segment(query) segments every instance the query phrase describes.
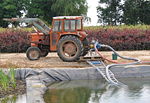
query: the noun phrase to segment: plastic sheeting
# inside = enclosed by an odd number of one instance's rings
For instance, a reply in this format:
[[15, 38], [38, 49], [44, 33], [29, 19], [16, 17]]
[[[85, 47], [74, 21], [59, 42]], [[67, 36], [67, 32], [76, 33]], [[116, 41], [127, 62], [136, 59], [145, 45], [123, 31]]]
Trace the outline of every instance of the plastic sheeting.
[[[19, 79], [23, 80], [27, 78], [32, 76], [36, 76], [38, 75], [40, 80], [45, 83], [49, 83], [57, 81], [62, 81], [79, 80], [99, 79], [102, 78], [101, 74], [94, 68], [83, 68], [85, 69], [77, 68], [70, 68], [64, 69], [66, 68], [56, 69], [51, 68], [39, 69], [33, 69], [26, 68], [22, 69], [16, 69], [16, 78]], [[144, 66], [131, 66], [119, 67], [111, 68], [111, 71], [115, 74], [116, 78], [129, 77], [149, 77], [150, 75], [150, 66], [142, 65]]]
[[[47, 85], [54, 82], [63, 81], [80, 80], [88, 80], [101, 79], [102, 77], [100, 73], [94, 68], [78, 68], [56, 69], [51, 68], [39, 69], [35, 69], [25, 68], [23, 69], [16, 69], [16, 77], [17, 79], [26, 80], [27, 90], [27, 103], [44, 103], [43, 96], [43, 95], [47, 89]], [[121, 78], [136, 77], [150, 77], [150, 66], [128, 66], [124, 67], [119, 67], [111, 68], [111, 70], [115, 75], [116, 78]]]

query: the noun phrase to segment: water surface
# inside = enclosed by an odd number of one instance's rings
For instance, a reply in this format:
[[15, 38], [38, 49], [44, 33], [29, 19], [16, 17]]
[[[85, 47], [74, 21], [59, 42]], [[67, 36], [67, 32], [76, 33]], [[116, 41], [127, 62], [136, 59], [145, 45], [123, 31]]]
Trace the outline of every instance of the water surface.
[[119, 80], [121, 81], [127, 85], [128, 85], [128, 87], [124, 86], [118, 87], [109, 85], [107, 82], [100, 80], [82, 80], [66, 82], [62, 82], [51, 84], [45, 94], [44, 97], [46, 103], [150, 103], [150, 79], [133, 79], [129, 78], [127, 79], [123, 79]]

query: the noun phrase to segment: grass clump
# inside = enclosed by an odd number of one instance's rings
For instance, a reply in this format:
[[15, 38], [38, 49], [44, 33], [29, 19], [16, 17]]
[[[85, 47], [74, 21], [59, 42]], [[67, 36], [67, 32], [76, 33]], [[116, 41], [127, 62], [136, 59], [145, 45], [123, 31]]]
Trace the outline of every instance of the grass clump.
[[10, 73], [9, 71], [10, 77], [10, 81], [13, 87], [16, 88], [16, 81], [15, 74], [15, 70], [14, 69], [10, 69]]
[[5, 74], [1, 69], [0, 72], [0, 85], [1, 89], [6, 91], [9, 87], [17, 88], [16, 87], [16, 83], [15, 74], [15, 70], [14, 69], [10, 69], [10, 70], [8, 74], [9, 75]]

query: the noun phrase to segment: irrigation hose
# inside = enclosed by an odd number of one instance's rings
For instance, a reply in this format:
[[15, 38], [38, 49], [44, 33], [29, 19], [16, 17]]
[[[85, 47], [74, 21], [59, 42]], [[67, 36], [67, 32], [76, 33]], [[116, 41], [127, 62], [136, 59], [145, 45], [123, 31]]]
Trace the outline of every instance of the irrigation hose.
[[119, 63], [115, 61], [115, 62], [106, 58], [104, 58], [106, 60], [114, 63], [116, 64], [111, 64], [106, 66], [106, 73], [107, 77], [110, 81], [112, 83], [117, 85], [119, 85], [115, 83], [117, 82], [114, 82], [111, 78], [109, 74], [109, 69], [116, 66], [121, 66], [132, 65], [139, 64], [142, 62], [140, 60], [135, 58], [125, 57], [120, 55], [110, 46], [102, 44], [99, 44], [97, 41], [94, 45], [95, 50], [102, 58], [105, 56], [102, 56], [101, 52], [100, 54], [97, 48], [97, 46], [101, 47], [105, 47], [110, 49], [111, 50], [118, 56], [123, 59], [135, 61], [136, 62], [126, 63]]
[[116, 61], [108, 59], [101, 54], [98, 50], [97, 47], [98, 43], [96, 42], [94, 46], [96, 53], [98, 53], [100, 56], [101, 57], [105, 60], [106, 60], [113, 63], [119, 63]]
[[142, 64], [150, 64], [150, 61], [141, 61]]
[[[120, 63], [114, 60], [108, 59], [105, 57], [98, 51], [97, 46], [98, 44], [99, 46], [100, 47], [105, 47], [111, 49], [114, 53], [115, 54], [121, 58], [124, 59], [131, 60], [135, 60], [139, 61], [138, 59], [126, 57], [119, 55], [112, 47], [108, 45], [100, 44], [97, 42], [96, 41], [94, 48], [95, 50], [100, 56], [101, 57], [105, 60], [108, 60], [106, 61], [118, 64], [123, 64], [125, 63]], [[140, 61], [140, 65], [141, 64], [149, 64], [150, 62], [150, 61]]]

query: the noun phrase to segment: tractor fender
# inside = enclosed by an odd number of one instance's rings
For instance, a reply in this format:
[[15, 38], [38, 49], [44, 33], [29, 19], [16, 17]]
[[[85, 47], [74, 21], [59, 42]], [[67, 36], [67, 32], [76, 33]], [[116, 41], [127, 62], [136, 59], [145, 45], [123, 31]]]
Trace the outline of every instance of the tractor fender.
[[63, 36], [70, 35], [78, 37], [80, 40], [83, 40], [86, 36], [83, 34], [79, 32], [71, 33], [72, 32], [68, 33], [65, 33], [61, 34], [59, 39], [61, 39]]
[[82, 39], [80, 40], [84, 40], [88, 35], [85, 31], [79, 31], [79, 35], [81, 35]]

